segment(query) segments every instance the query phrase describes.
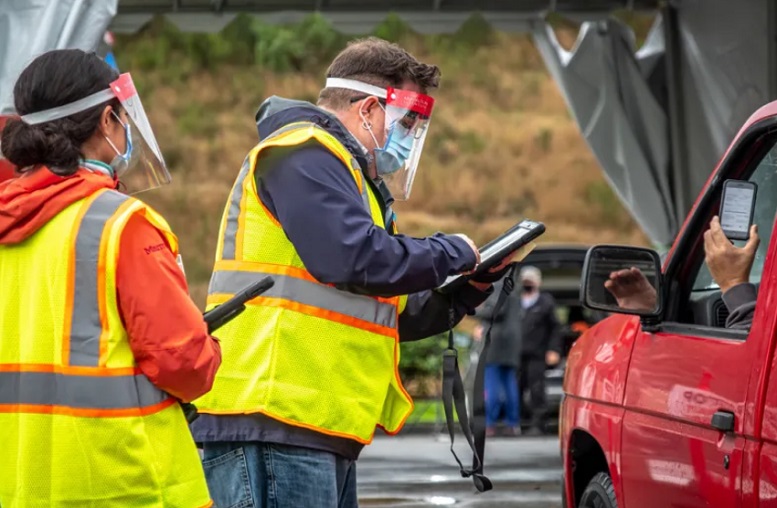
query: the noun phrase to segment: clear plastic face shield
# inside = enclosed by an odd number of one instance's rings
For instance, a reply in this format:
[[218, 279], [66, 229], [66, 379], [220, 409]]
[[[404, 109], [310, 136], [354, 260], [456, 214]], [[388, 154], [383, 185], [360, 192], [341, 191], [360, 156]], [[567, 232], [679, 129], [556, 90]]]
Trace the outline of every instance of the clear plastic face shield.
[[118, 79], [111, 83], [109, 88], [69, 104], [43, 111], [37, 112], [22, 116], [21, 120], [30, 125], [39, 124], [63, 118], [106, 103], [114, 99], [118, 100], [127, 115], [115, 115], [124, 127], [126, 136], [126, 149], [121, 154], [110, 140], [107, 140], [118, 154], [111, 165], [125, 192], [133, 194], [158, 187], [170, 183], [171, 177], [167, 169], [161, 152], [129, 72], [120, 75]]
[[[344, 88], [365, 93], [385, 100], [385, 124], [386, 140], [383, 146], [377, 146], [374, 152], [376, 168], [379, 177], [383, 179], [395, 199], [404, 201], [409, 198], [419, 163], [427, 133], [434, 102], [433, 97], [405, 90], [390, 88], [386, 89], [355, 80], [336, 78], [328, 78], [326, 84], [326, 88]], [[376, 145], [378, 144], [374, 134], [370, 130]]]

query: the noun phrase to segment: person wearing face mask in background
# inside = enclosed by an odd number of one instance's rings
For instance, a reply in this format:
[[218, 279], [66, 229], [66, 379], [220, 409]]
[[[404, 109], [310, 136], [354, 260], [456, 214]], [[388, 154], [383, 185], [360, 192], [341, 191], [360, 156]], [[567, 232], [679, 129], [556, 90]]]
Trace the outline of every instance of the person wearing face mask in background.
[[462, 288], [452, 299], [434, 291], [449, 276], [474, 269], [480, 254], [467, 236], [438, 234], [422, 239], [398, 234], [392, 201], [408, 198], [435, 101], [425, 93], [438, 86], [439, 68], [420, 62], [398, 46], [373, 37], [351, 43], [333, 60], [317, 105], [276, 97], [267, 98], [256, 115], [260, 143], [249, 153], [237, 177], [223, 214], [214, 270], [209, 289], [208, 306], [218, 305], [250, 282], [271, 275], [276, 282], [271, 290], [247, 304], [245, 311], [219, 330], [225, 359], [211, 393], [196, 401], [201, 417], [191, 425], [196, 441], [203, 443], [204, 469], [217, 506], [270, 506], [280, 508], [357, 507], [355, 461], [378, 427], [393, 435], [401, 429], [413, 406], [398, 376], [399, 341], [417, 340], [443, 332], [482, 302], [491, 293], [491, 283], [505, 274], [507, 262]]
[[521, 372], [519, 385], [529, 391], [530, 397], [531, 422], [527, 435], [543, 435], [546, 415], [545, 371], [548, 366], [554, 366], [559, 363], [562, 349], [562, 330], [556, 314], [556, 305], [552, 295], [541, 291], [542, 275], [540, 270], [533, 266], [523, 266], [519, 274], [521, 307], [521, 334], [522, 338], [521, 359]]
[[0, 184], [0, 446], [0, 507], [98, 506], [109, 507], [198, 507], [211, 505], [200, 459], [178, 400], [189, 401], [209, 391], [221, 359], [219, 344], [209, 335], [201, 313], [189, 297], [186, 281], [177, 259], [177, 239], [163, 218], [141, 201], [115, 190], [119, 187], [135, 192], [169, 182], [170, 178], [129, 74], [120, 75], [95, 55], [74, 49], [52, 51], [39, 56], [22, 72], [14, 88], [14, 104], [20, 118], [9, 120], [2, 133], [2, 152], [17, 169], [18, 176]]

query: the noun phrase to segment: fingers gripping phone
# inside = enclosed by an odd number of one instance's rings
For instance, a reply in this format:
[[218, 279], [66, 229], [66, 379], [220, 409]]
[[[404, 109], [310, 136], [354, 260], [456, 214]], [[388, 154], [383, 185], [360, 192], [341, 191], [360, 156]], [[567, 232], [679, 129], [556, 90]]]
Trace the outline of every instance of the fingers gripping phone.
[[724, 181], [720, 210], [720, 222], [722, 230], [729, 240], [748, 240], [751, 226], [753, 222], [757, 185], [753, 182], [734, 180], [728, 180]]

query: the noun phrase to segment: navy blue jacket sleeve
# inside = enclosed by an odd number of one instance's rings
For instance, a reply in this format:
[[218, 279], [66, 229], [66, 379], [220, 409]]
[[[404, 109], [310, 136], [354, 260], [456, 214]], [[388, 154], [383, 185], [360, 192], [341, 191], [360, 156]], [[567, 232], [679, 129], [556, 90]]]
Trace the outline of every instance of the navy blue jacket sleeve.
[[734, 286], [722, 295], [722, 299], [729, 310], [730, 314], [726, 321], [726, 328], [734, 329], [749, 330], [752, 324], [753, 320], [757, 297], [757, 291], [755, 285], [749, 283], [745, 283]]
[[362, 198], [348, 169], [339, 159], [317, 143], [310, 143], [290, 151], [276, 148], [258, 169], [257, 188], [261, 200], [279, 222], [308, 270], [317, 280], [351, 291], [372, 295], [389, 296], [414, 293], [439, 286], [449, 276], [473, 268], [476, 262], [475, 254], [464, 240], [455, 236], [439, 234], [425, 238], [414, 238], [402, 235], [392, 235], [376, 225], [363, 203]]

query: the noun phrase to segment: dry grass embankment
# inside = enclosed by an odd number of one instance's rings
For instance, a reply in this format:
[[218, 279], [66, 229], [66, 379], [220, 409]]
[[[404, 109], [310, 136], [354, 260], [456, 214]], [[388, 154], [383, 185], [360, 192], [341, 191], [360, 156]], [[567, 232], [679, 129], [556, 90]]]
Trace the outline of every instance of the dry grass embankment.
[[[402, 33], [398, 36], [419, 58], [442, 65], [444, 83], [436, 95], [437, 103], [426, 148], [411, 200], [397, 207], [401, 229], [409, 235], [425, 235], [435, 231], [464, 232], [481, 243], [523, 216], [545, 222], [548, 229], [541, 242], [587, 243], [614, 242], [645, 244], [646, 240], [606, 184], [596, 162], [574, 124], [557, 89], [549, 77], [529, 37], [489, 33], [476, 35], [477, 43], [454, 46], [442, 38], [423, 38]], [[116, 52], [123, 70], [133, 71], [151, 121], [175, 179], [172, 185], [141, 196], [165, 214], [180, 239], [192, 295], [202, 305], [213, 260], [219, 221], [227, 195], [246, 152], [257, 142], [253, 116], [260, 101], [273, 94], [315, 101], [329, 54], [309, 55], [297, 46], [280, 60], [267, 47], [267, 34], [253, 27], [247, 56], [238, 32], [222, 36], [231, 41], [224, 64], [197, 40], [172, 34], [171, 27], [155, 28], [140, 37], [120, 40]], [[334, 51], [344, 42], [316, 24], [330, 51]], [[206, 35], [205, 43], [222, 43], [221, 38]], [[191, 51], [200, 56], [197, 64], [189, 60]]]

